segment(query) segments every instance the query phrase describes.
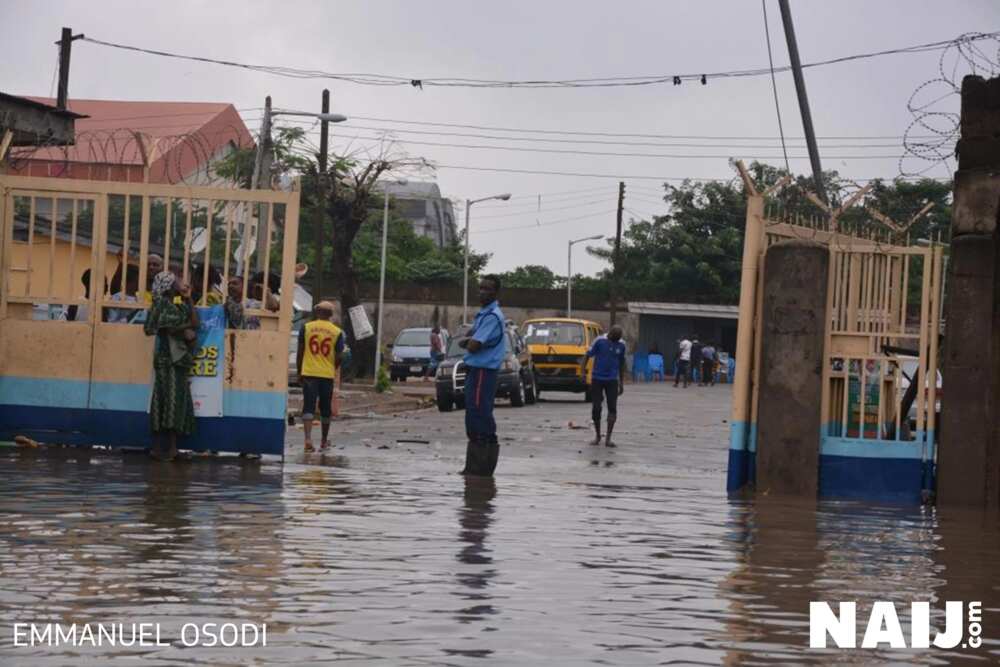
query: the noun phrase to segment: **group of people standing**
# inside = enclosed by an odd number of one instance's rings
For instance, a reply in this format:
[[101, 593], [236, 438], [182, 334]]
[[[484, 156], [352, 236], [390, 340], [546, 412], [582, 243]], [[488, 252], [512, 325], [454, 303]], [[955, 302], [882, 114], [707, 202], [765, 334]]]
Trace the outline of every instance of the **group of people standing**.
[[678, 386], [683, 381], [683, 387], [687, 387], [691, 379], [696, 379], [699, 386], [713, 386], [720, 359], [719, 351], [713, 342], [700, 343], [697, 336], [681, 338], [677, 344], [677, 357], [674, 378], [674, 387]]

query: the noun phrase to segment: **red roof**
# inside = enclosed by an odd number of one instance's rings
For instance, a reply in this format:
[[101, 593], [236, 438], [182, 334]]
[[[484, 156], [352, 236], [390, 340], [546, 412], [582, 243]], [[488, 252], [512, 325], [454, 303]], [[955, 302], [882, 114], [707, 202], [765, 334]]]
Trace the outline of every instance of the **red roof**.
[[[140, 174], [144, 163], [143, 152], [151, 152], [150, 181], [176, 183], [203, 168], [231, 144], [244, 147], [253, 145], [253, 139], [233, 105], [225, 103], [123, 101], [70, 99], [69, 110], [89, 117], [76, 120], [76, 141], [74, 146], [41, 148], [24, 155], [21, 161], [35, 165], [18, 165], [14, 170], [38, 175], [39, 167], [46, 165], [47, 175], [118, 180], [142, 180], [134, 178], [136, 171]], [[55, 104], [53, 98], [29, 97], [28, 99], [47, 104]], [[87, 165], [86, 172], [76, 165]]]

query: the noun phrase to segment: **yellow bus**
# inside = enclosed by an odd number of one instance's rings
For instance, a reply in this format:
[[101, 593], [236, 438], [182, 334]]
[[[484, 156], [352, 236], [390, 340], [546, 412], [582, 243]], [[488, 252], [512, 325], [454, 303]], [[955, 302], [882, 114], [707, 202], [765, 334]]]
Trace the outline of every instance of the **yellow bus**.
[[600, 324], [588, 320], [568, 318], [539, 318], [527, 320], [522, 324], [522, 335], [529, 348], [536, 371], [537, 391], [550, 390], [583, 393], [585, 400], [590, 400], [592, 361], [587, 359], [586, 354], [596, 338], [603, 334]]

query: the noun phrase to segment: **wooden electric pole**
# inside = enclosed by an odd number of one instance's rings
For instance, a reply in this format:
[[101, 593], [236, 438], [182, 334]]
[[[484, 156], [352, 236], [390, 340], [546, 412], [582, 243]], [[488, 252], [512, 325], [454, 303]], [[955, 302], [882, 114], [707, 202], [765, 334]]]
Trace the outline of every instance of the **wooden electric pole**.
[[619, 270], [619, 261], [621, 237], [622, 233], [623, 207], [625, 191], [625, 183], [620, 181], [619, 186], [616, 225], [616, 235], [612, 261], [612, 281], [610, 299], [610, 323], [613, 327], [616, 323], [618, 295]]
[[59, 64], [57, 96], [56, 107], [63, 110], [67, 109], [68, 101], [68, 86], [70, 66], [71, 50], [71, 46], [73, 41], [84, 38], [84, 34], [73, 35], [71, 28], [63, 27], [61, 33], [61, 38], [57, 43], [60, 47], [59, 52]]
[[[324, 263], [323, 259], [325, 239], [326, 212], [327, 206], [327, 163], [329, 132], [329, 121], [321, 120], [320, 148], [318, 157], [317, 202], [315, 214], [315, 230], [316, 274], [314, 290], [314, 303], [323, 299], [323, 291]], [[330, 94], [328, 89], [324, 89], [322, 95], [321, 112], [328, 115], [330, 108]]]

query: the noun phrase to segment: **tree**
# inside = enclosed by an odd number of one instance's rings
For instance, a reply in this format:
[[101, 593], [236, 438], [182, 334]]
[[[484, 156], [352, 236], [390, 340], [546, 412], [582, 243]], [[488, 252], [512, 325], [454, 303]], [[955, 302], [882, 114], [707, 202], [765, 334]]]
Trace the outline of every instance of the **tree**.
[[[632, 220], [623, 233], [619, 271], [622, 294], [644, 294], [672, 300], [729, 303], [738, 303], [740, 285], [746, 200], [742, 182], [736, 179], [729, 182], [684, 182], [678, 186], [664, 185], [664, 198], [669, 213], [649, 220]], [[929, 217], [914, 226], [911, 235], [921, 236], [948, 228], [950, 217], [950, 184], [926, 180], [914, 183], [876, 180], [863, 202], [899, 222], [906, 222], [930, 200], [937, 204]], [[797, 216], [822, 218], [825, 214], [805, 196], [812, 188], [811, 178], [799, 176], [767, 203], [772, 217], [793, 219]], [[884, 237], [886, 230], [857, 205], [845, 212], [840, 224], [847, 230], [866, 234], [878, 229]], [[834, 171], [824, 173], [824, 184], [833, 207], [838, 209], [857, 187], [843, 182]], [[752, 163], [748, 170], [760, 191], [784, 177], [785, 171], [760, 163]], [[587, 248], [592, 254], [610, 262], [613, 253], [610, 241], [606, 247]], [[612, 271], [606, 270], [601, 277], [609, 279]]]
[[551, 289], [555, 287], [557, 280], [555, 273], [546, 266], [536, 265], [525, 265], [504, 273], [500, 274], [504, 288], [519, 288]]
[[[374, 340], [356, 340], [348, 311], [359, 304], [359, 275], [354, 259], [354, 244], [360, 230], [375, 217], [371, 212], [383, 201], [375, 185], [383, 176], [419, 171], [427, 167], [426, 161], [395, 153], [393, 144], [384, 144], [379, 155], [363, 160], [355, 156], [330, 156], [327, 174], [319, 173], [318, 156], [303, 145], [303, 132], [298, 128], [278, 128], [273, 142], [275, 152], [272, 177], [295, 173], [301, 177], [301, 220], [312, 222], [321, 210], [327, 220], [328, 244], [324, 245], [322, 256], [316, 257], [314, 251], [309, 253], [316, 264], [324, 265], [324, 273], [329, 272], [337, 289], [343, 324], [358, 362], [354, 367], [369, 368], [374, 357]], [[218, 175], [248, 186], [253, 167], [252, 148], [234, 150], [215, 168]], [[315, 242], [311, 224], [302, 224], [300, 228], [300, 250]], [[327, 245], [330, 249], [329, 260], [325, 253]]]

